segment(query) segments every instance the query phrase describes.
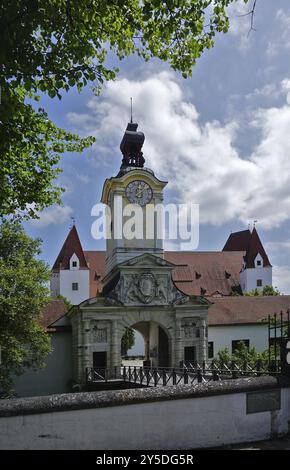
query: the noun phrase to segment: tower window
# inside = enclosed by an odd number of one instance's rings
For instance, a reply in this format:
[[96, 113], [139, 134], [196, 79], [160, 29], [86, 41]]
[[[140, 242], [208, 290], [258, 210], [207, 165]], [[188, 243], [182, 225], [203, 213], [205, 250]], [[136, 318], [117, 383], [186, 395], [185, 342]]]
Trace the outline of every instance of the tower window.
[[72, 283], [72, 290], [74, 291], [78, 291], [79, 288], [78, 283], [74, 282], [76, 283]]
[[261, 266], [261, 260], [257, 260], [257, 266]]
[[262, 281], [263, 280], [259, 279], [257, 281], [257, 287], [262, 287]]
[[72, 267], [77, 267], [77, 261], [72, 261]]

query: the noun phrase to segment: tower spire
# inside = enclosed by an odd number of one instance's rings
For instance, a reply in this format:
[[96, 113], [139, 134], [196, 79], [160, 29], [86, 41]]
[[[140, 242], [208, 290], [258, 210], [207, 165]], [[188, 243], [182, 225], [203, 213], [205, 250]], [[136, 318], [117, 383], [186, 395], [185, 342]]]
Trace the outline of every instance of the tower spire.
[[120, 145], [120, 149], [123, 155], [121, 170], [122, 170], [128, 167], [134, 167], [143, 168], [145, 161], [143, 155], [142, 148], [145, 138], [143, 132], [137, 132], [138, 124], [133, 122], [132, 103], [132, 98], [130, 98], [131, 102], [131, 122], [128, 124]]

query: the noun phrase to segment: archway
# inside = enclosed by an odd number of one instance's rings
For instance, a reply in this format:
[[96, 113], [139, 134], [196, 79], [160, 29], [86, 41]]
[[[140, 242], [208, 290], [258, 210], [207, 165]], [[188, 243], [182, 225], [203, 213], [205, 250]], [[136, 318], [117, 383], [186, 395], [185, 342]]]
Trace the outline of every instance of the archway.
[[138, 321], [129, 327], [141, 334], [144, 340], [144, 359], [143, 366], [162, 367], [170, 367], [170, 338], [164, 327], [158, 323], [154, 321]]

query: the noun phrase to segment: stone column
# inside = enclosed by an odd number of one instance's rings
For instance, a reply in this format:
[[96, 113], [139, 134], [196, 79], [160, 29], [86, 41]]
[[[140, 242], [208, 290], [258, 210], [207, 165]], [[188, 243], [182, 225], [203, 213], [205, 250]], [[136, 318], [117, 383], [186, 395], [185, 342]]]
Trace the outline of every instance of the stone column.
[[88, 320], [84, 320], [83, 323], [83, 362], [81, 374], [82, 378], [82, 383], [85, 383], [86, 379], [86, 369], [91, 367], [93, 366], [90, 348], [90, 321]]
[[204, 320], [200, 320], [200, 333], [199, 352], [199, 359], [198, 357], [199, 362], [206, 361], [207, 359], [208, 354], [207, 351], [208, 345], [208, 341], [206, 335], [206, 321]]
[[144, 340], [144, 346], [145, 352], [144, 350], [145, 356], [145, 360], [147, 363], [150, 359], [150, 347], [149, 338], [146, 337]]
[[159, 357], [158, 353], [159, 347], [159, 325], [151, 321], [150, 323], [149, 330], [149, 340], [150, 358], [153, 367], [158, 367], [159, 363], [158, 362]]
[[76, 361], [74, 369], [74, 377], [77, 382], [78, 383], [82, 383], [83, 358], [84, 347], [83, 346], [82, 324], [81, 318], [80, 320], [79, 318], [74, 320], [75, 336], [75, 353], [74, 360]]
[[115, 373], [115, 367], [117, 367], [117, 371], [118, 375], [120, 373], [119, 369], [121, 365], [121, 344], [119, 343], [118, 324], [118, 323], [115, 319], [111, 324], [111, 358], [110, 362], [113, 376]]
[[178, 367], [180, 366], [180, 362], [183, 361], [184, 357], [184, 346], [182, 332], [181, 324], [181, 320], [180, 319], [176, 319], [175, 324], [175, 360], [173, 354], [172, 361], [172, 366], [174, 367]]

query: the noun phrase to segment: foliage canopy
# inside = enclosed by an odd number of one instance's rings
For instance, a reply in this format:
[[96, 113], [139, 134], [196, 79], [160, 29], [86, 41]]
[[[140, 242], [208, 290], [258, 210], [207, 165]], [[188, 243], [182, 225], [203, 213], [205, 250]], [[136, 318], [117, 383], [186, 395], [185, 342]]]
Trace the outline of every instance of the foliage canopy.
[[34, 100], [39, 100], [39, 91], [53, 98], [61, 98], [63, 92], [75, 86], [79, 91], [90, 82], [97, 88], [105, 81], [115, 78], [118, 69], [106, 66], [106, 56], [110, 50], [120, 59], [135, 53], [146, 60], [156, 57], [169, 63], [173, 69], [181, 72], [184, 77], [191, 75], [192, 67], [203, 52], [213, 46], [215, 34], [228, 31], [229, 24], [227, 7], [238, 0], [129, 0], [114, 0], [109, 2], [101, 0], [7, 0], [0, 5], [0, 80], [1, 94], [0, 117], [0, 153], [1, 157], [0, 180], [1, 191], [0, 200], [0, 215], [15, 214], [34, 217], [38, 211], [60, 200], [62, 189], [55, 185], [54, 181], [59, 172], [60, 155], [66, 151], [79, 152], [93, 143], [94, 139], [90, 137], [83, 139], [59, 128], [51, 122], [43, 109], [36, 110]]

